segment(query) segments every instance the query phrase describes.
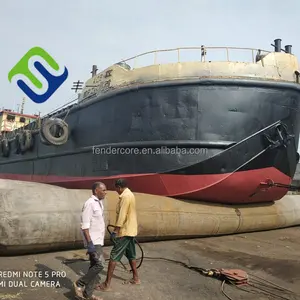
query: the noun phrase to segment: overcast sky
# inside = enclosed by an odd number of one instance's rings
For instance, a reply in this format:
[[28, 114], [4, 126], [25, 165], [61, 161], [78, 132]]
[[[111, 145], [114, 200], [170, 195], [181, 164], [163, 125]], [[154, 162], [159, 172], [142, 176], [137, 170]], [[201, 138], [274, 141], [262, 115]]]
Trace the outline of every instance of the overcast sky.
[[282, 38], [282, 47], [286, 44], [293, 44], [293, 54], [300, 56], [299, 22], [300, 0], [247, 0], [138, 0], [58, 0], [45, 1], [39, 0], [16, 1], [8, 0], [1, 0], [0, 17], [0, 34], [1, 38], [0, 59], [0, 79], [2, 93], [0, 103], [1, 107], [18, 109], [16, 104], [20, 104], [24, 95], [20, 89], [14, 84], [9, 83], [7, 76], [9, 71], [24, 54], [31, 48], [35, 46], [40, 46], [50, 53], [58, 63], [66, 66], [69, 71], [69, 78], [45, 104], [35, 104], [29, 98], [25, 105], [25, 113], [46, 113], [75, 98], [75, 93], [71, 89], [73, 81], [80, 80], [85, 81], [89, 78], [92, 65], [96, 64], [99, 70], [107, 68], [112, 64], [125, 58], [150, 50], [184, 46], [229, 46], [259, 48], [268, 50], [272, 50], [270, 44], [277, 38]]

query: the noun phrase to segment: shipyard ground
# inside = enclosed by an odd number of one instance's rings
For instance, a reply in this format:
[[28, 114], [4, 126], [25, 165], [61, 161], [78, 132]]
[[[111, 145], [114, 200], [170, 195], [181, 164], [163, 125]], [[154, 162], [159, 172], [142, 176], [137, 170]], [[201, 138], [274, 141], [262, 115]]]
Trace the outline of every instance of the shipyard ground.
[[[142, 244], [146, 256], [168, 258], [185, 262], [191, 265], [206, 268], [237, 268], [259, 276], [300, 294], [300, 262], [299, 258], [300, 248], [300, 226], [286, 229], [218, 237], [187, 240], [147, 243]], [[139, 300], [198, 299], [208, 300], [213, 299], [228, 299], [221, 293], [221, 281], [200, 275], [196, 272], [171, 262], [145, 259], [139, 272], [142, 283], [140, 286], [122, 285], [122, 281], [132, 277], [118, 264], [112, 284], [113, 291], [104, 293], [96, 292], [96, 295], [101, 296], [104, 300], [121, 299]], [[54, 272], [58, 276], [58, 272], [66, 271], [66, 277], [62, 278], [54, 277], [43, 280], [54, 280], [61, 287], [41, 287], [35, 286], [40, 281], [35, 278], [26, 279], [28, 287], [0, 287], [0, 299], [46, 300], [75, 299], [72, 287], [72, 283], [81, 273], [86, 271], [89, 263], [82, 261], [77, 261], [67, 265], [61, 263], [67, 259], [85, 257], [84, 252], [76, 250], [19, 257], [0, 258], [0, 271], [8, 270], [21, 271], [37, 270], [44, 274]], [[243, 291], [225, 284], [225, 291], [231, 299], [254, 299], [258, 300], [269, 299], [281, 299], [270, 296], [258, 295]], [[275, 294], [279, 294], [286, 299], [300, 299], [300, 297], [292, 296], [275, 290]], [[9, 279], [2, 278], [8, 285], [8, 280], [17, 282], [23, 279], [15, 277]], [[105, 247], [105, 254], [109, 254], [110, 247]], [[105, 279], [106, 265], [101, 279]], [[29, 286], [31, 280], [34, 286]]]

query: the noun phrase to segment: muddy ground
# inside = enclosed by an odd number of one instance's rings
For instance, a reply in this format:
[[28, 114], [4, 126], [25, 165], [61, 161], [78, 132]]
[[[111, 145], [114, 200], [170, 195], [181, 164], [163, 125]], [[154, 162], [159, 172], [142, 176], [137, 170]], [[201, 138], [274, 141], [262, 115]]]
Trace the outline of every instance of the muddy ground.
[[[263, 232], [197, 239], [149, 243], [142, 244], [146, 256], [167, 258], [184, 262], [190, 265], [205, 268], [237, 268], [246, 271], [250, 276], [250, 281], [255, 279], [254, 275], [261, 277], [296, 293], [300, 294], [300, 227]], [[33, 255], [18, 257], [0, 257], [0, 269], [2, 277], [0, 281], [0, 300], [13, 299], [34, 300], [32, 299], [47, 300], [53, 299], [58, 300], [75, 299], [71, 283], [88, 269], [88, 262], [79, 260], [69, 264], [62, 263], [67, 259], [77, 259], [86, 258], [84, 251], [80, 250]], [[121, 299], [139, 300], [198, 299], [206, 300], [215, 299], [227, 299], [221, 290], [221, 281], [204, 276], [194, 271], [172, 262], [161, 260], [151, 260], [145, 259], [139, 271], [142, 282], [141, 286], [123, 285], [123, 281], [130, 278], [130, 273], [126, 272], [121, 265], [117, 266], [112, 284], [113, 291], [105, 293], [96, 292], [96, 295], [102, 296], [104, 300]], [[247, 291], [225, 284], [225, 293], [233, 300], [242, 299], [256, 300], [271, 299], [300, 299], [300, 296], [296, 296], [291, 293], [262, 285], [260, 287], [273, 293], [273, 296], [250, 293], [250, 286], [241, 287]], [[33, 277], [24, 279], [22, 271], [31, 271], [41, 271], [42, 278]], [[39, 286], [41, 281], [52, 281], [57, 287], [45, 287]], [[4, 278], [5, 270], [15, 271], [15, 278]], [[111, 247], [104, 247], [107, 258]], [[9, 287], [9, 284], [15, 284], [19, 283], [19, 287]], [[102, 279], [105, 278], [107, 263], [103, 272]], [[278, 294], [283, 298], [276, 298]], [[45, 278], [48, 271], [49, 277]], [[252, 288], [252, 292], [258, 292]]]

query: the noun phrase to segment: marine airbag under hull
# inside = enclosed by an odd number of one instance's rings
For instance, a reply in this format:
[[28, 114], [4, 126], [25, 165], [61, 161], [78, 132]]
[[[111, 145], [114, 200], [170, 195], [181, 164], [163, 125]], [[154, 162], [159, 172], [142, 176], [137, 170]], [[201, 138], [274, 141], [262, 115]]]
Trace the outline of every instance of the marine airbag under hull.
[[[66, 250], [83, 247], [80, 229], [80, 217], [82, 206], [92, 193], [88, 190], [70, 190], [45, 184], [8, 180], [0, 180], [0, 255], [8, 255], [27, 254], [48, 251]], [[184, 237], [197, 237], [265, 230], [300, 225], [300, 196], [294, 195], [288, 195], [275, 203], [229, 206], [174, 199], [165, 197], [145, 194], [136, 194], [139, 228], [138, 241], [153, 240], [174, 239]], [[113, 224], [115, 220], [115, 208], [118, 198], [117, 193], [109, 191], [105, 203], [105, 214], [106, 224]]]

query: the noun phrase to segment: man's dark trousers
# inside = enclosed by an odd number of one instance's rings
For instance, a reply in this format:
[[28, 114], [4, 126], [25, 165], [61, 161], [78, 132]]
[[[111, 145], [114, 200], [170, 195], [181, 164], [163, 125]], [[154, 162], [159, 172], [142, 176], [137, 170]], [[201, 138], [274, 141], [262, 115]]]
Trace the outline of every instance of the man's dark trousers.
[[98, 254], [89, 254], [90, 264], [89, 270], [88, 270], [87, 274], [82, 277], [76, 282], [78, 286], [84, 288], [85, 285], [85, 288], [83, 294], [84, 296], [88, 298], [92, 296], [94, 290], [97, 284], [100, 283], [100, 279], [101, 279], [99, 274], [104, 268], [101, 259], [101, 257], [103, 253], [102, 246], [100, 245], [95, 245], [96, 250]]

